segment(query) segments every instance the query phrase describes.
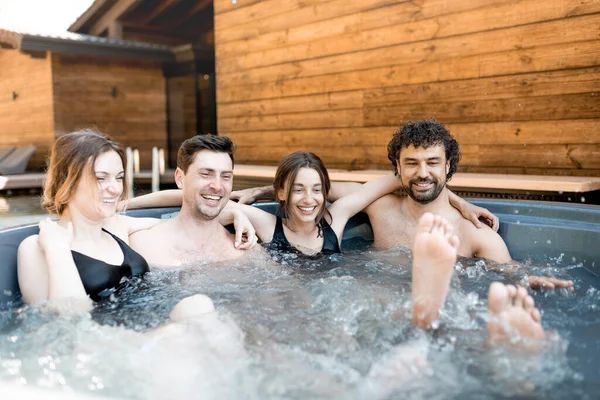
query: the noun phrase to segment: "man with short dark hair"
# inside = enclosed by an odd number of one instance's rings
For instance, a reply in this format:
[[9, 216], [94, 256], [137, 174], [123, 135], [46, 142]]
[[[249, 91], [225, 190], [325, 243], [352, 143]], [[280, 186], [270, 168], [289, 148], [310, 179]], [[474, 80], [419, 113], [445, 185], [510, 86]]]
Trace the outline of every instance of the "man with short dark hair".
[[130, 236], [130, 244], [137, 251], [155, 268], [176, 268], [191, 262], [216, 262], [240, 258], [249, 251], [239, 250], [234, 238], [219, 222], [217, 218], [229, 200], [233, 183], [234, 143], [226, 136], [198, 135], [183, 142], [178, 152], [177, 168], [175, 174], [176, 184], [183, 192], [183, 202], [180, 213], [176, 217], [156, 225], [150, 229], [137, 232]]

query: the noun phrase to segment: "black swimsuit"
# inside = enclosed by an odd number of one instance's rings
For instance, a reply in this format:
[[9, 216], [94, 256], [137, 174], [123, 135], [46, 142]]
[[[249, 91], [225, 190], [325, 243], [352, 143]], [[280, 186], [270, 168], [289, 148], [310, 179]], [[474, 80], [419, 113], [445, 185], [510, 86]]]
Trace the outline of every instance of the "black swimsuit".
[[76, 266], [85, 289], [92, 299], [97, 299], [103, 296], [102, 291], [118, 286], [124, 278], [143, 274], [149, 271], [149, 266], [145, 259], [119, 238], [106, 230], [102, 229], [105, 232], [111, 235], [118, 243], [124, 255], [124, 259], [122, 265], [112, 265], [85, 255], [76, 251], [71, 251]]
[[[328, 255], [341, 252], [337, 236], [329, 224], [323, 219], [321, 223], [321, 226], [324, 239], [323, 246], [320, 253]], [[269, 246], [274, 249], [289, 252], [298, 252], [299, 250], [289, 243], [285, 235], [283, 228], [282, 217], [276, 217], [276, 225], [272, 240]]]

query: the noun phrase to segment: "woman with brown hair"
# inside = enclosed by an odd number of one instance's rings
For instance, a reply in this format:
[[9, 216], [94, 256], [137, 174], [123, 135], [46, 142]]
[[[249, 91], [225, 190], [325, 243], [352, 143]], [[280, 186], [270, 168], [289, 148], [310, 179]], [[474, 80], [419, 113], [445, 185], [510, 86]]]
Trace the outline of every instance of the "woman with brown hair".
[[[143, 274], [149, 270], [146, 260], [128, 245], [128, 236], [137, 231], [150, 228], [161, 221], [157, 219], [128, 217], [118, 213], [120, 202], [126, 199], [126, 159], [124, 149], [109, 137], [101, 133], [90, 130], [83, 130], [64, 135], [57, 139], [51, 151], [43, 197], [43, 206], [51, 213], [59, 216], [57, 223], [48, 219], [39, 223], [40, 233], [26, 238], [18, 248], [18, 274], [19, 284], [25, 303], [34, 304], [46, 301], [59, 302], [65, 301], [68, 308], [78, 310], [88, 310], [93, 307], [90, 298], [97, 300], [129, 277]], [[242, 219], [238, 224], [241, 230], [249, 230], [247, 221], [239, 212], [223, 215], [221, 223], [231, 223], [233, 219]], [[246, 248], [254, 243], [247, 243]]]

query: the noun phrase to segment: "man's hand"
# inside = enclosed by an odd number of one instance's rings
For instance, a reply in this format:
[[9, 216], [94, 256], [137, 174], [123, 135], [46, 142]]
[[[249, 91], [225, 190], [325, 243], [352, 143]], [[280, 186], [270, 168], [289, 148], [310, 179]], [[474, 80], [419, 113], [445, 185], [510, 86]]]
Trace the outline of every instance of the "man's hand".
[[236, 200], [242, 204], [251, 204], [255, 202], [258, 194], [256, 188], [245, 189], [241, 190], [233, 191], [230, 196], [230, 200]]
[[563, 288], [573, 288], [573, 281], [569, 280], [563, 280], [555, 278], [539, 276], [528, 276], [527, 278], [529, 285], [532, 289], [539, 289], [544, 288], [548, 289]]
[[235, 248], [242, 250], [248, 250], [252, 248], [257, 242], [257, 238], [255, 230], [253, 226], [247, 216], [242, 212], [238, 210], [234, 210], [234, 220], [233, 222], [235, 230], [235, 242], [234, 244]]
[[238, 200], [238, 203], [245, 204], [251, 204], [261, 199], [274, 199], [274, 190], [272, 186], [265, 186], [263, 187], [259, 187], [233, 191], [230, 196], [230, 200]]

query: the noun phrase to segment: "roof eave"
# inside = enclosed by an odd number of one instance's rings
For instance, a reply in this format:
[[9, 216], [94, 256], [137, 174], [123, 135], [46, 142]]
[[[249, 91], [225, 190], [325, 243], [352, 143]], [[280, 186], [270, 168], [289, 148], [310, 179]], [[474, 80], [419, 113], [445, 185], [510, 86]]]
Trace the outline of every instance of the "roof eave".
[[175, 61], [175, 55], [171, 49], [147, 49], [136, 47], [125, 47], [108, 43], [102, 43], [78, 42], [59, 38], [45, 37], [23, 34], [20, 41], [19, 49], [24, 52], [47, 51], [66, 54], [83, 55], [112, 57], [128, 59], [162, 62], [166, 62]]

